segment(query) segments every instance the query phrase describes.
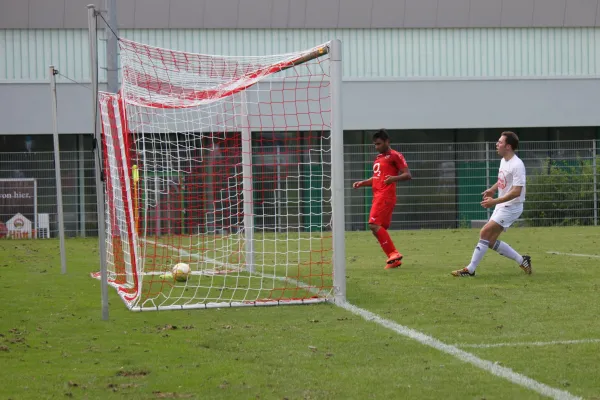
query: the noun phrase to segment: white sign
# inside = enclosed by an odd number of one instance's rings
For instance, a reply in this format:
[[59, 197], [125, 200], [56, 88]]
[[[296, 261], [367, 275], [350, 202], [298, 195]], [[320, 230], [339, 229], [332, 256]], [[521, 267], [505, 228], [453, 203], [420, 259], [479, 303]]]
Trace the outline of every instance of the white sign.
[[[0, 237], [6, 236], [16, 238], [33, 238], [32, 233], [35, 233], [37, 220], [37, 187], [36, 180], [32, 178], [15, 178], [13, 179], [0, 179], [0, 224]], [[6, 226], [10, 222], [6, 221], [12, 216], [11, 229]]]
[[10, 219], [6, 223], [6, 227], [8, 231], [8, 236], [15, 238], [28, 238], [32, 237], [32, 222], [20, 213], [17, 213]]

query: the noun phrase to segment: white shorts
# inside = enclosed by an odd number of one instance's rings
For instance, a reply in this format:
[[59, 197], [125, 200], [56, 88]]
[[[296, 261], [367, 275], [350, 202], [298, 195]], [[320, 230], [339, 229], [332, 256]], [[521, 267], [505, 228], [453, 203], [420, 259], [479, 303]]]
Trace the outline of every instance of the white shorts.
[[489, 219], [495, 222], [502, 226], [505, 230], [511, 226], [521, 215], [523, 211], [523, 204], [509, 205], [507, 206], [500, 204], [495, 207], [493, 214]]

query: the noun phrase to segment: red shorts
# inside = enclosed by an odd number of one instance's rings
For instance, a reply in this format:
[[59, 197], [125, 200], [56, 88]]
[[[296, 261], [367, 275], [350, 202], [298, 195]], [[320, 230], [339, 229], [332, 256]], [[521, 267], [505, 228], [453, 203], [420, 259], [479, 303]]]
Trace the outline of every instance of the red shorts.
[[384, 198], [374, 198], [371, 209], [368, 223], [377, 225], [381, 226], [386, 229], [388, 229], [391, 223], [393, 211], [396, 203], [396, 199], [392, 198], [382, 197]]

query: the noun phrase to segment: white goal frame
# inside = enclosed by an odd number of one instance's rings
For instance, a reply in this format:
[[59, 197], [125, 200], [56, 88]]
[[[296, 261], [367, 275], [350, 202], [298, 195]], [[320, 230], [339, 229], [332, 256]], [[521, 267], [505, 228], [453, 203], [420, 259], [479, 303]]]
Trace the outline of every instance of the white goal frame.
[[[320, 300], [341, 303], [346, 302], [345, 221], [343, 139], [342, 100], [342, 70], [341, 41], [336, 39], [325, 44], [329, 58], [330, 101], [331, 107], [330, 115], [331, 185], [331, 214], [332, 222], [331, 229], [333, 248], [332, 260], [333, 268], [333, 289], [330, 295]], [[157, 306], [146, 307], [125, 301], [131, 310], [135, 311], [171, 309], [206, 308], [240, 306], [255, 306], [279, 304], [308, 304], [320, 301], [315, 299], [296, 300], [269, 302], [239, 302], [200, 304]], [[253, 201], [244, 201], [244, 214], [243, 223], [245, 234], [245, 256], [247, 272], [254, 273], [254, 220], [252, 208]], [[252, 159], [251, 132], [249, 128], [241, 131], [242, 138], [243, 190], [245, 197], [251, 197], [253, 192], [252, 171]], [[109, 281], [106, 261], [101, 261], [100, 270], [94, 277], [101, 279], [104, 286], [108, 285], [117, 286]], [[98, 196], [98, 210], [102, 210], [105, 205], [107, 188], [103, 186], [103, 196]], [[141, 238], [137, 240], [132, 240], [131, 246], [137, 248], [144, 245], [145, 239]], [[102, 160], [102, 145], [97, 145], [96, 150], [98, 154], [97, 159]], [[106, 241], [106, 233], [103, 229], [99, 233], [101, 243]], [[127, 183], [131, 178], [128, 171], [121, 171]], [[247, 110], [246, 96], [242, 96], [243, 100], [242, 108]], [[125, 184], [123, 190], [131, 191], [129, 183]], [[96, 63], [92, 68], [98, 68], [97, 57], [91, 57]], [[133, 251], [130, 257], [138, 258], [137, 252]], [[303, 287], [303, 282], [296, 282], [299, 287]], [[131, 205], [132, 199], [128, 197], [127, 202]], [[139, 295], [140, 287], [135, 286]], [[103, 296], [103, 303], [108, 300]], [[131, 219], [130, 213], [126, 219]], [[246, 117], [243, 113], [241, 118]]]

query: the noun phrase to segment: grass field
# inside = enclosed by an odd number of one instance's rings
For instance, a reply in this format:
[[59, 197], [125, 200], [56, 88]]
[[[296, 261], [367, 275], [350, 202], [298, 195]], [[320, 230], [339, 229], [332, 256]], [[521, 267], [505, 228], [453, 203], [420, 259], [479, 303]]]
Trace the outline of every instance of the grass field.
[[[88, 275], [97, 269], [97, 239], [72, 239], [67, 241], [68, 274], [60, 275], [58, 240], [0, 241], [0, 399], [53, 399], [57, 398], [130, 399], [186, 398], [195, 399], [542, 399], [536, 391], [520, 386], [333, 305], [245, 308], [139, 313], [129, 312], [111, 288], [110, 321], [100, 320], [100, 284]], [[478, 234], [476, 230], [398, 231], [391, 234], [405, 256], [403, 268], [386, 272], [379, 246], [369, 233], [355, 232], [347, 234], [347, 290], [349, 303], [458, 347], [482, 359], [498, 363], [536, 381], [587, 399], [600, 399], [600, 228], [515, 228], [501, 238], [519, 251], [532, 255], [534, 274], [527, 277], [514, 263], [489, 250], [474, 278], [452, 278], [449, 272], [468, 263]], [[547, 252], [573, 253], [577, 257]]]

